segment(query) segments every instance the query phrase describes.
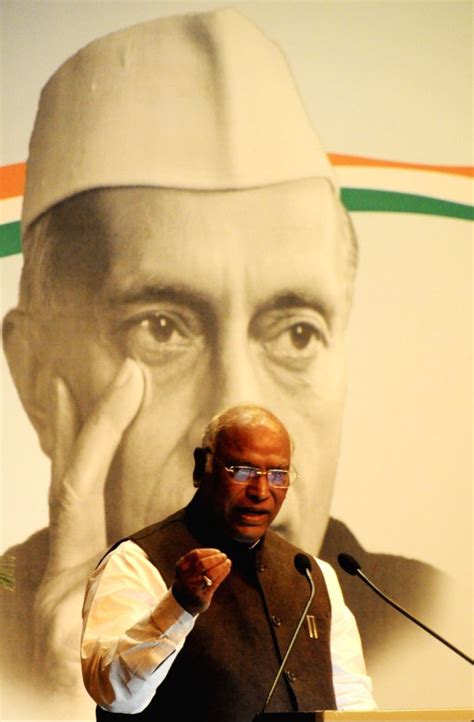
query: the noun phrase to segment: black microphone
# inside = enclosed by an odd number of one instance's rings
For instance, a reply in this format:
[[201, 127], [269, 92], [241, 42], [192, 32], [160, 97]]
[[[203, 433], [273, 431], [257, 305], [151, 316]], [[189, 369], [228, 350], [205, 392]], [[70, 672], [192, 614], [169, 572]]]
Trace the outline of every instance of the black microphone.
[[287, 650], [283, 658], [282, 662], [274, 680], [272, 686], [263, 706], [261, 713], [263, 715], [273, 695], [286, 663], [295, 643], [296, 639], [315, 594], [315, 587], [313, 579], [311, 575], [311, 561], [309, 557], [302, 553], [297, 553], [294, 558], [294, 564], [298, 572], [302, 575], [306, 577], [310, 585], [310, 595], [298, 623]]
[[338, 556], [338, 562], [342, 569], [350, 575], [357, 576], [379, 596], [385, 601], [402, 614], [441, 642], [472, 665], [474, 662], [469, 656], [457, 648], [412, 615], [402, 607], [386, 595], [372, 582], [368, 578], [362, 571], [360, 563], [355, 558], [348, 554], [340, 553]]
[[348, 554], [344, 553], [340, 553], [338, 556], [338, 560], [339, 564], [345, 572], [351, 575], [356, 575], [361, 568], [360, 564], [355, 558]]
[[294, 564], [297, 570], [301, 575], [306, 576], [308, 571], [310, 573], [312, 566], [311, 561], [307, 555], [303, 553], [299, 553], [295, 555]]

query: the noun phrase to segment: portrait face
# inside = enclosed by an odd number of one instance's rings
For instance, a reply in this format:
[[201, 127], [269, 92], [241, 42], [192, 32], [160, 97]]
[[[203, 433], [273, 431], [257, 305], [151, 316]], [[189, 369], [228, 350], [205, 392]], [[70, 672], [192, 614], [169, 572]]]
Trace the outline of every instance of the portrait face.
[[[68, 244], [89, 245], [88, 260], [72, 264], [69, 281], [62, 281], [60, 309], [53, 310], [45, 327], [43, 345], [54, 374], [62, 375], [69, 387], [84, 420], [126, 357], [137, 359], [144, 370], [146, 382], [145, 400], [119, 447], [106, 486], [107, 525], [109, 542], [168, 515], [191, 499], [193, 453], [210, 418], [218, 412], [245, 400], [269, 409], [283, 421], [294, 443], [293, 464], [300, 478], [290, 490], [276, 528], [310, 550], [317, 550], [326, 526], [336, 467], [345, 387], [344, 333], [348, 310], [347, 238], [343, 238], [342, 222], [329, 185], [323, 180], [308, 180], [243, 191], [195, 192], [142, 188], [91, 191], [63, 206], [67, 227], [62, 236], [62, 253]], [[80, 284], [81, 272], [95, 276], [94, 283]]]
[[236, 426], [229, 430], [222, 431], [218, 436], [212, 462], [212, 473], [207, 475], [203, 483], [203, 490], [214, 516], [225, 532], [238, 542], [252, 543], [261, 538], [278, 514], [286, 496], [287, 489], [271, 486], [265, 475], [260, 475], [246, 483], [240, 483], [232, 478], [228, 468], [234, 465], [252, 467], [265, 471], [269, 469], [277, 469], [290, 470], [291, 450], [289, 436], [282, 427], [259, 425]]

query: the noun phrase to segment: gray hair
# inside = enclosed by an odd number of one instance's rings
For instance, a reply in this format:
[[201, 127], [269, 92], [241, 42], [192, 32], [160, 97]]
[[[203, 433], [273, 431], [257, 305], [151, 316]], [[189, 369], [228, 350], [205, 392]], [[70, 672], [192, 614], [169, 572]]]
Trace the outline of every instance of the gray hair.
[[[20, 306], [23, 310], [42, 313], [61, 308], [70, 287], [79, 287], [94, 293], [101, 287], [108, 269], [108, 247], [107, 240], [95, 202], [97, 195], [94, 191], [88, 191], [77, 195], [58, 204], [46, 212], [29, 227], [23, 238], [23, 252], [24, 262], [20, 283]], [[67, 236], [72, 222], [76, 230], [74, 244]]]
[[213, 417], [208, 424], [204, 432], [201, 443], [202, 448], [210, 449], [212, 456], [215, 452], [216, 445], [219, 435], [228, 430], [233, 429], [237, 426], [244, 426], [257, 425], [280, 430], [285, 428], [284, 424], [269, 410], [249, 402], [244, 402], [220, 412]]

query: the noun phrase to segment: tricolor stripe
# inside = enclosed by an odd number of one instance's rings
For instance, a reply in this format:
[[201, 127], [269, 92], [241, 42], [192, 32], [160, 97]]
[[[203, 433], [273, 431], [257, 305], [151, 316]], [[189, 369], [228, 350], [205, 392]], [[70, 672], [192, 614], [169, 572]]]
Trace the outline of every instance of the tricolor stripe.
[[396, 213], [411, 213], [440, 216], [469, 220], [474, 220], [474, 207], [472, 206], [427, 196], [381, 190], [358, 188], [341, 188], [341, 194], [342, 200], [347, 209], [351, 211], [391, 212]]
[[[441, 216], [474, 221], [473, 191], [472, 182], [474, 168], [469, 166], [450, 166], [413, 163], [335, 154], [329, 154], [331, 162], [338, 167], [338, 174], [341, 185], [341, 197], [348, 210], [354, 212], [372, 211], [377, 212], [412, 213]], [[25, 162], [0, 167], [0, 256], [7, 256], [21, 252], [20, 217], [25, 181]]]
[[24, 191], [26, 171], [26, 163], [18, 163], [0, 167], [0, 200], [17, 196], [22, 196]]
[[402, 169], [428, 171], [444, 173], [474, 178], [474, 167], [470, 166], [451, 166], [394, 161], [383, 159], [376, 159], [364, 157], [335, 154], [328, 154], [333, 165], [338, 166], [348, 166], [369, 167]]

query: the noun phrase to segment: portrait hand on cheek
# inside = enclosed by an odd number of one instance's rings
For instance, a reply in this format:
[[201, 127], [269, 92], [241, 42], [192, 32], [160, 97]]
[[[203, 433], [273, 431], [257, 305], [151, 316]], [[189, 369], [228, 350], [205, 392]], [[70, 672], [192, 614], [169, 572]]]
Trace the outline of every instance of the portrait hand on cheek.
[[[45, 450], [51, 457], [52, 476], [49, 498], [50, 520], [47, 542], [47, 561], [34, 571], [42, 574], [32, 600], [29, 646], [30, 654], [19, 659], [31, 680], [47, 683], [44, 712], [48, 709], [47, 697], [53, 688], [70, 699], [84, 697], [79, 675], [77, 647], [85, 579], [102, 555], [107, 543], [105, 520], [104, 489], [110, 465], [124, 432], [139, 410], [144, 394], [144, 379], [142, 371], [136, 362], [127, 359], [95, 405], [87, 419], [81, 423], [78, 408], [64, 380], [58, 374], [39, 384], [27, 376], [27, 368], [21, 369], [26, 378], [16, 379], [20, 389], [25, 389], [25, 403], [30, 412]], [[6, 346], [10, 350], [19, 343], [23, 345], [23, 362], [26, 368], [27, 342], [18, 338], [21, 332], [16, 329], [35, 322], [13, 311], [5, 321]], [[39, 536], [35, 543], [41, 553], [44, 542]], [[31, 348], [31, 370], [35, 365], [34, 352]], [[33, 400], [31, 392], [34, 387], [38, 396]], [[36, 335], [33, 330], [28, 337], [30, 341]], [[31, 582], [24, 587], [30, 592]], [[20, 672], [13, 663], [13, 672]], [[61, 704], [56, 711], [61, 712]]]

